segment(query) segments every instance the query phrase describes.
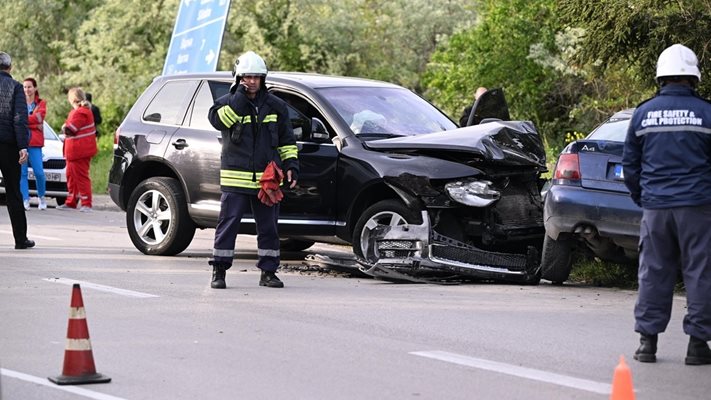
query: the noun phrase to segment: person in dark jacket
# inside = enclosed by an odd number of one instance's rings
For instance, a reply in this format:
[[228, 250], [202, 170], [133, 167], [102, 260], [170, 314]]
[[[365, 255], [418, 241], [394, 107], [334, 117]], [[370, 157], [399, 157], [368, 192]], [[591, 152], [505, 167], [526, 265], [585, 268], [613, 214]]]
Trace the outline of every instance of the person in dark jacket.
[[99, 126], [102, 122], [102, 118], [100, 108], [93, 103], [93, 97], [90, 92], [85, 93], [87, 101], [90, 103], [90, 107], [94, 120], [96, 135], [98, 136], [102, 135], [99, 129]]
[[662, 51], [658, 60], [656, 77], [661, 87], [656, 96], [640, 104], [633, 113], [624, 146], [623, 165], [624, 180], [634, 202], [643, 208], [643, 215], [640, 228], [639, 257], [639, 292], [634, 311], [636, 332], [640, 333], [640, 345], [633, 357], [640, 362], [656, 362], [658, 334], [665, 331], [671, 316], [674, 286], [680, 271], [686, 288], [687, 312], [683, 321], [684, 332], [690, 336], [685, 363], [689, 365], [711, 364], [711, 351], [707, 343], [711, 338], [711, 231], [711, 122], [711, 103], [697, 95], [695, 88], [701, 79], [697, 58], [693, 51], [682, 45], [676, 44]]
[[27, 239], [27, 222], [20, 189], [20, 181], [21, 165], [27, 161], [28, 155], [27, 149], [29, 139], [27, 106], [22, 84], [11, 77], [10, 73], [12, 66], [11, 58], [6, 52], [0, 52], [0, 168], [5, 186], [8, 212], [10, 217], [15, 244], [15, 249], [27, 249], [35, 246], [34, 241]]
[[221, 206], [214, 240], [213, 259], [208, 262], [213, 268], [211, 287], [221, 289], [226, 287], [225, 276], [233, 261], [235, 242], [242, 216], [250, 210], [256, 221], [258, 253], [257, 267], [261, 269], [260, 286], [283, 288], [283, 283], [275, 274], [280, 262], [279, 238], [277, 229], [279, 205], [267, 200], [263, 202], [258, 195], [263, 186], [260, 182], [268, 165], [273, 161], [286, 171], [286, 179], [291, 188], [295, 187], [299, 169], [296, 145], [285, 102], [267, 92], [265, 82], [267, 68], [263, 59], [254, 52], [249, 51], [237, 58], [233, 73], [236, 79], [228, 94], [217, 99], [207, 114], [212, 127], [222, 132], [222, 145], [220, 179], [221, 191]]

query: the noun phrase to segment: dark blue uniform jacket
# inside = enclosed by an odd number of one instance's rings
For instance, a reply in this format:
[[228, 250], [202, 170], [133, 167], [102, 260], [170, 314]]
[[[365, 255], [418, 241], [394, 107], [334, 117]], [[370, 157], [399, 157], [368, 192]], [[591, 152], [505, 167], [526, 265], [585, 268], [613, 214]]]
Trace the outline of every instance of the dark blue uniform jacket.
[[711, 204], [711, 103], [697, 95], [693, 89], [685, 85], [669, 84], [661, 88], [656, 96], [644, 102], [638, 106], [632, 116], [624, 147], [623, 165], [625, 182], [635, 203], [646, 209], [658, 209]]
[[14, 80], [9, 73], [0, 70], [0, 142], [7, 144], [16, 144], [18, 149], [27, 149], [29, 138], [29, 132], [27, 126], [27, 106], [22, 84]]
[[253, 101], [246, 97], [244, 85], [239, 85], [236, 89], [216, 100], [208, 113], [208, 119], [214, 127], [222, 132], [222, 144], [220, 182], [222, 191], [255, 194], [259, 191], [260, 185], [259, 180], [269, 162], [274, 161], [285, 171], [291, 169], [295, 180], [298, 176], [299, 166], [297, 155], [298, 152], [285, 102], [266, 91], [266, 87], [262, 87]]

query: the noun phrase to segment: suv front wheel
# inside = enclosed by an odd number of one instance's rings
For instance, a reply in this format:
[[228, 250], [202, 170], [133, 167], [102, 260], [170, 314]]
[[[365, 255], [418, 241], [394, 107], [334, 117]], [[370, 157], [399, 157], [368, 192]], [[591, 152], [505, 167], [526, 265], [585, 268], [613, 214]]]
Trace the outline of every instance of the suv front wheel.
[[390, 199], [378, 202], [366, 209], [356, 224], [354, 229], [352, 246], [356, 255], [370, 262], [376, 262], [378, 258], [376, 251], [371, 244], [371, 238], [374, 230], [379, 226], [383, 225], [396, 226], [408, 224], [422, 224], [421, 216], [414, 211], [408, 208], [399, 200]]
[[186, 249], [193, 239], [196, 228], [187, 211], [187, 203], [183, 192], [177, 180], [172, 178], [164, 177], [154, 177], [143, 181], [135, 188], [129, 200], [126, 215], [128, 233], [135, 247], [146, 255], [175, 255]]

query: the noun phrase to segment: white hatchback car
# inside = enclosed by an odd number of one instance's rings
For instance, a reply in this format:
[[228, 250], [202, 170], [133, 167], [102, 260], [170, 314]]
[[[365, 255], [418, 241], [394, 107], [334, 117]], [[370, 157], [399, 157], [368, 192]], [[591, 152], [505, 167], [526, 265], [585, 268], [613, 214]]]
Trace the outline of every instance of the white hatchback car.
[[[45, 121], [43, 127], [45, 142], [43, 149], [43, 163], [46, 180], [46, 190], [45, 197], [54, 197], [58, 205], [64, 204], [67, 196], [66, 160], [63, 155], [63, 141], [50, 125]], [[28, 170], [29, 191], [31, 196], [37, 196], [36, 183], [35, 177], [31, 166]], [[0, 196], [4, 197], [5, 191], [5, 184], [0, 173]]]

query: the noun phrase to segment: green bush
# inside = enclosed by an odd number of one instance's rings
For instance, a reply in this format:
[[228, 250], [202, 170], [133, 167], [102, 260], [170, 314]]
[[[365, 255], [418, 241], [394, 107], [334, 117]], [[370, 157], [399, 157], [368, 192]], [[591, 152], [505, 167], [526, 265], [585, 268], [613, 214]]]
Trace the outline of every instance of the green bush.
[[98, 139], [98, 154], [91, 160], [90, 174], [92, 185], [92, 193], [97, 194], [106, 194], [108, 189], [107, 187], [108, 181], [108, 174], [113, 158], [113, 135], [108, 132], [104, 132]]

